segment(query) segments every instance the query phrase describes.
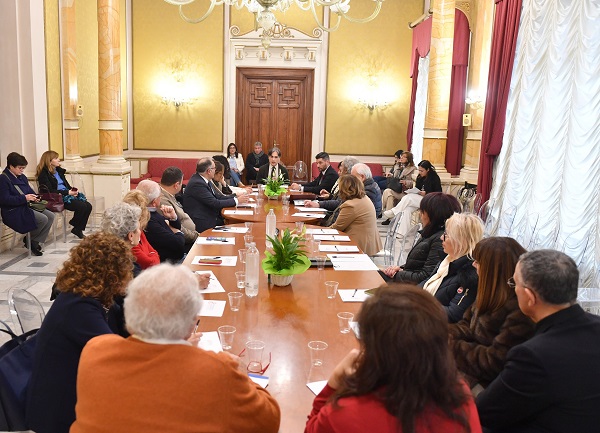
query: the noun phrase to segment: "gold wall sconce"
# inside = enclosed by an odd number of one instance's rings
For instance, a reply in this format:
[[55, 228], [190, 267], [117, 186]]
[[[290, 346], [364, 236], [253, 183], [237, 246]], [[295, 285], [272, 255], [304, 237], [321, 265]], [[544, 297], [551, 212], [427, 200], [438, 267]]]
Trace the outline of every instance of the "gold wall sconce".
[[482, 95], [474, 93], [469, 93], [469, 94], [465, 99], [465, 103], [471, 107], [471, 109], [476, 110], [484, 108], [485, 103], [485, 99]]
[[157, 80], [156, 88], [156, 92], [165, 104], [173, 104], [177, 110], [184, 105], [193, 103], [200, 95], [200, 87], [197, 80], [194, 79], [191, 74], [186, 73], [182, 68], [175, 66], [172, 72], [165, 74]]

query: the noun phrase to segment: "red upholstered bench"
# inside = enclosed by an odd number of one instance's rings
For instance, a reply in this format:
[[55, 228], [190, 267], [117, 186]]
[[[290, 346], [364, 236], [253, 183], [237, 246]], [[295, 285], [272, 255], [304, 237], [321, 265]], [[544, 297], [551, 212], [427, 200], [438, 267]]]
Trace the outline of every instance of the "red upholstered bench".
[[[378, 163], [365, 163], [371, 170], [373, 176], [383, 176], [383, 168], [382, 164]], [[313, 162], [311, 168], [311, 175], [312, 175], [311, 179], [315, 179], [319, 175], [319, 171], [317, 167], [316, 162]], [[336, 170], [338, 169], [339, 162], [330, 162], [331, 166]]]
[[196, 166], [199, 159], [193, 158], [159, 158], [157, 157], [148, 159], [148, 172], [138, 178], [132, 178], [130, 184], [131, 189], [135, 189], [140, 180], [149, 179], [160, 182], [163, 172], [167, 167], [174, 166], [178, 167], [183, 171], [184, 177], [183, 183], [187, 184], [192, 175], [196, 172]]

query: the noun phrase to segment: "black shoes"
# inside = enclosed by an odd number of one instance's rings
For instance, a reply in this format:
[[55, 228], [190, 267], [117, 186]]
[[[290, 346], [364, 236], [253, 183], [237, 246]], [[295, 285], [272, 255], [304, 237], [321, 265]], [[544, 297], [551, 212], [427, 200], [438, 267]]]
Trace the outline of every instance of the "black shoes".
[[389, 225], [391, 222], [391, 220], [389, 219], [386, 220], [381, 223], [381, 224], [385, 226]]
[[86, 238], [85, 237], [85, 236], [82, 231], [82, 230], [74, 228], [71, 231], [72, 235], [73, 234], [80, 239]]
[[[36, 241], [32, 240], [31, 243], [31, 254], [35, 256], [41, 256], [43, 255], [41, 245]], [[27, 239], [26, 236], [23, 240], [25, 248], [27, 248]]]

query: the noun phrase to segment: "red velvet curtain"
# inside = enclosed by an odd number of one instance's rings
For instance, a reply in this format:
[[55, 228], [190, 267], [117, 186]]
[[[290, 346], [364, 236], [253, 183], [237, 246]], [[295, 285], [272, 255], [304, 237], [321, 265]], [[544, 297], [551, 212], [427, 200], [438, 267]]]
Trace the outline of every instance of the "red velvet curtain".
[[492, 176], [493, 164], [502, 147], [508, 97], [515, 54], [522, 4], [522, 0], [496, 0], [496, 4], [487, 91], [483, 124], [478, 181], [478, 190], [482, 195], [483, 202], [489, 199], [492, 183]]
[[456, 8], [455, 15], [452, 67], [451, 77], [446, 152], [445, 166], [449, 173], [453, 175], [459, 175], [462, 164], [463, 144], [464, 130], [462, 123], [462, 116], [464, 112], [467, 81], [467, 73], [469, 57], [470, 37], [470, 31], [468, 21], [464, 13]]
[[412, 83], [411, 98], [409, 110], [409, 117], [407, 129], [407, 149], [410, 150], [412, 146], [415, 105], [418, 75], [418, 69], [419, 59], [422, 57], [426, 57], [430, 50], [431, 34], [431, 28], [432, 20], [429, 18], [416, 26], [413, 30], [411, 65], [411, 71]]

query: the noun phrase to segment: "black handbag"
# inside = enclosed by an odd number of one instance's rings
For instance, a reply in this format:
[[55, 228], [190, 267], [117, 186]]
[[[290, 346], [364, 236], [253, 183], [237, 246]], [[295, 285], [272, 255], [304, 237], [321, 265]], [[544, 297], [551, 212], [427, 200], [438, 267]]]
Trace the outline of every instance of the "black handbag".
[[395, 177], [390, 177], [389, 179], [388, 177], [387, 187], [397, 193], [401, 193], [403, 192], [405, 187], [404, 185], [399, 178]]

